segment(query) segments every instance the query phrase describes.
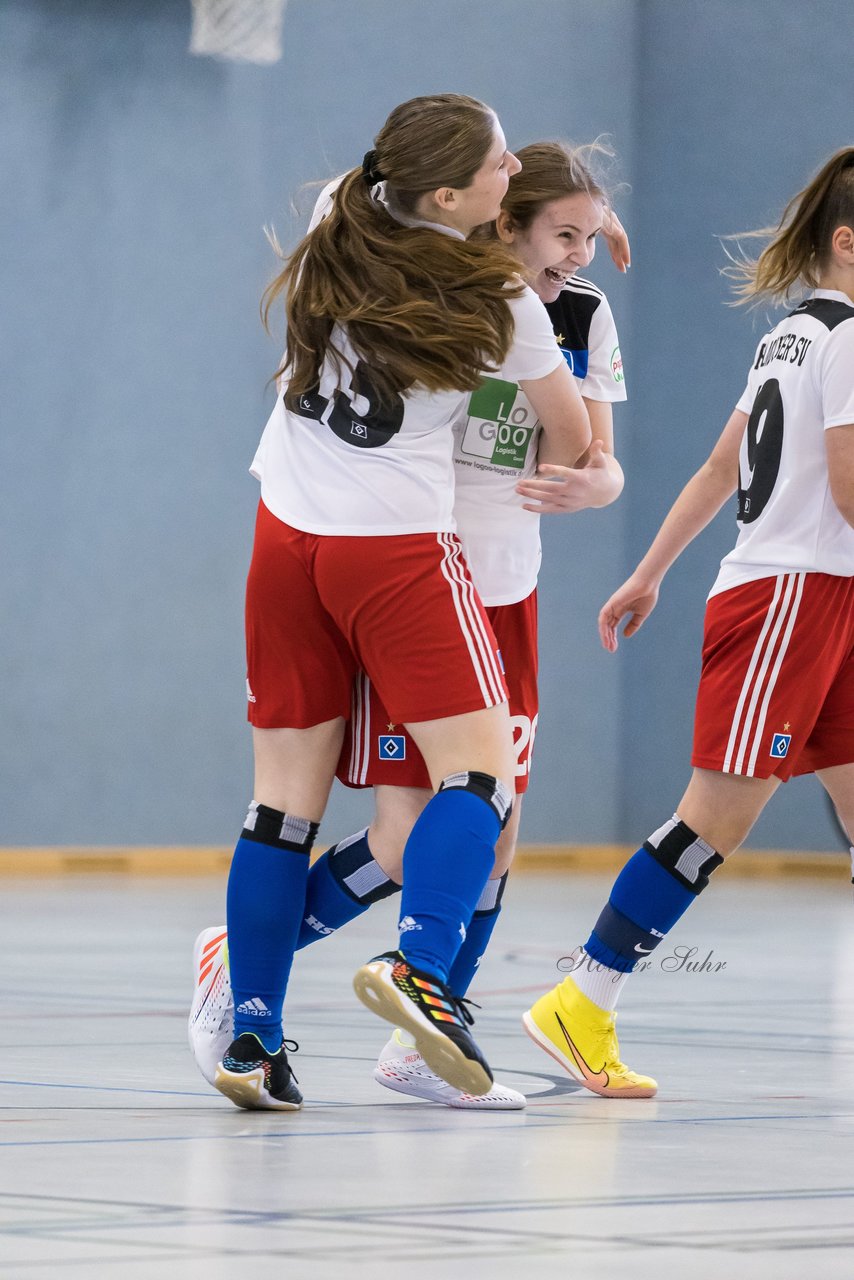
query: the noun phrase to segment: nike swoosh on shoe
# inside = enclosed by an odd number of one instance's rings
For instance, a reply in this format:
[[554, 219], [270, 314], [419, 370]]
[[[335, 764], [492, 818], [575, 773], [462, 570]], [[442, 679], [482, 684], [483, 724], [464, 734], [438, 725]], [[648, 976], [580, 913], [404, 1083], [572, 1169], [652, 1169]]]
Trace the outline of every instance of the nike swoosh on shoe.
[[555, 1013], [555, 1017], [566, 1041], [570, 1051], [587, 1083], [593, 1086], [605, 1087], [609, 1086], [609, 1074], [604, 1068], [597, 1072], [593, 1071], [578, 1050], [566, 1029], [559, 1015]]

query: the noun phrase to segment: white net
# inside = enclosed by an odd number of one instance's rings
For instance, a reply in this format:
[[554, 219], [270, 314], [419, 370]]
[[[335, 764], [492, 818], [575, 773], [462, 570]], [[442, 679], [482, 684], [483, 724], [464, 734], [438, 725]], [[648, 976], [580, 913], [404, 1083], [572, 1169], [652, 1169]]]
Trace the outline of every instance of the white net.
[[281, 36], [286, 0], [192, 0], [193, 15], [190, 52], [194, 54], [267, 65], [277, 62], [282, 54]]

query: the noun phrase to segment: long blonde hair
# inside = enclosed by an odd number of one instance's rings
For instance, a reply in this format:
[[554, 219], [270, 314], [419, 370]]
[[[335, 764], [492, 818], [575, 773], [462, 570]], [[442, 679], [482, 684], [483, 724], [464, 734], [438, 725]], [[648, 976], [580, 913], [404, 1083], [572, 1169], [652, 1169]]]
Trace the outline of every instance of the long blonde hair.
[[771, 240], [755, 259], [744, 254], [730, 255], [730, 262], [722, 271], [733, 281], [738, 303], [756, 303], [767, 297], [785, 303], [794, 287], [816, 288], [819, 284], [821, 270], [827, 260], [834, 231], [841, 225], [854, 226], [854, 145], [836, 151], [807, 186], [789, 201], [777, 226], [726, 237], [737, 242], [754, 238]]
[[287, 324], [286, 355], [277, 376], [285, 374], [290, 395], [297, 396], [315, 388], [327, 353], [340, 369], [345, 357], [331, 344], [333, 326], [343, 325], [356, 355], [370, 367], [372, 382], [382, 400], [418, 385], [432, 391], [476, 389], [485, 373], [501, 365], [513, 339], [513, 320], [506, 300], [522, 291], [522, 282], [513, 279], [516, 261], [502, 246], [400, 225], [371, 195], [372, 184], [383, 179], [392, 206], [411, 215], [421, 196], [442, 186], [468, 187], [494, 145], [496, 117], [488, 106], [464, 95], [448, 94], [416, 98], [394, 108], [361, 167], [347, 173], [335, 192], [331, 212], [303, 239], [264, 294], [261, 311], [267, 324], [273, 305], [284, 295]]

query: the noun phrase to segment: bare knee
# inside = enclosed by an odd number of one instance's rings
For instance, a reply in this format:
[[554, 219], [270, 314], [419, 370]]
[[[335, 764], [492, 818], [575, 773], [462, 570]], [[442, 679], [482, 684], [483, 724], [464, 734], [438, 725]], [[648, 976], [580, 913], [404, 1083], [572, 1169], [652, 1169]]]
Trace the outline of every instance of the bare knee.
[[344, 719], [338, 718], [306, 729], [252, 729], [255, 761], [254, 800], [276, 810], [314, 821], [320, 821], [326, 806], [343, 740]]
[[846, 833], [849, 843], [854, 842], [854, 764], [847, 764], [817, 771], [817, 775], [833, 803], [840, 822]]
[[758, 779], [700, 769], [695, 769], [687, 789], [676, 810], [680, 819], [703, 840], [724, 858], [735, 852], [744, 841], [779, 783], [777, 778]]
[[461, 715], [406, 726], [425, 760], [433, 786], [437, 789], [443, 778], [465, 771], [476, 771], [494, 777], [512, 792], [515, 776], [515, 760], [512, 731], [506, 702], [498, 705]]
[[403, 851], [413, 826], [431, 797], [431, 791], [419, 788], [379, 786], [374, 788], [375, 815], [368, 831], [368, 842], [372, 855], [386, 875], [398, 884], [402, 883], [403, 875], [402, 871]]

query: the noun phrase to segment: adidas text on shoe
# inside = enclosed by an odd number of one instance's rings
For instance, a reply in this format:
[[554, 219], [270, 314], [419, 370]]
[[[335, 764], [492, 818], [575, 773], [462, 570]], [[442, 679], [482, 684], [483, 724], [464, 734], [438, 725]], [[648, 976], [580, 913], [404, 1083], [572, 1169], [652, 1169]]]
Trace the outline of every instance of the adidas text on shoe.
[[284, 1043], [276, 1053], [269, 1053], [254, 1033], [246, 1032], [231, 1043], [216, 1069], [214, 1083], [215, 1087], [239, 1107], [249, 1109], [300, 1110], [303, 1100], [289, 1065]]
[[446, 985], [433, 975], [411, 965], [400, 952], [389, 952], [375, 958], [358, 970], [354, 978], [354, 988], [359, 998], [372, 1012], [409, 1032], [428, 1067], [447, 1083], [460, 1091], [479, 1096], [488, 1092], [493, 1083], [491, 1071], [469, 1032], [466, 1023], [471, 1023], [471, 1016], [462, 1004], [455, 999]]
[[456, 1109], [490, 1111], [524, 1110], [527, 1101], [524, 1094], [496, 1082], [486, 1094], [476, 1096], [459, 1090], [448, 1084], [430, 1069], [413, 1043], [397, 1028], [381, 1053], [373, 1074], [376, 1081], [385, 1087], [396, 1092]]
[[597, 1006], [582, 993], [570, 976], [539, 999], [522, 1017], [524, 1028], [534, 1041], [584, 1087], [603, 1097], [626, 1098], [648, 1098], [654, 1096], [658, 1087], [654, 1079], [634, 1073], [619, 1060], [619, 1048], [615, 1028], [616, 1015]]
[[188, 1037], [191, 1051], [197, 1066], [208, 1083], [213, 1085], [217, 1065], [233, 1039], [233, 1022], [234, 1012], [228, 965], [227, 931], [224, 925], [203, 930], [195, 940], [193, 960], [194, 988], [188, 1023]]

